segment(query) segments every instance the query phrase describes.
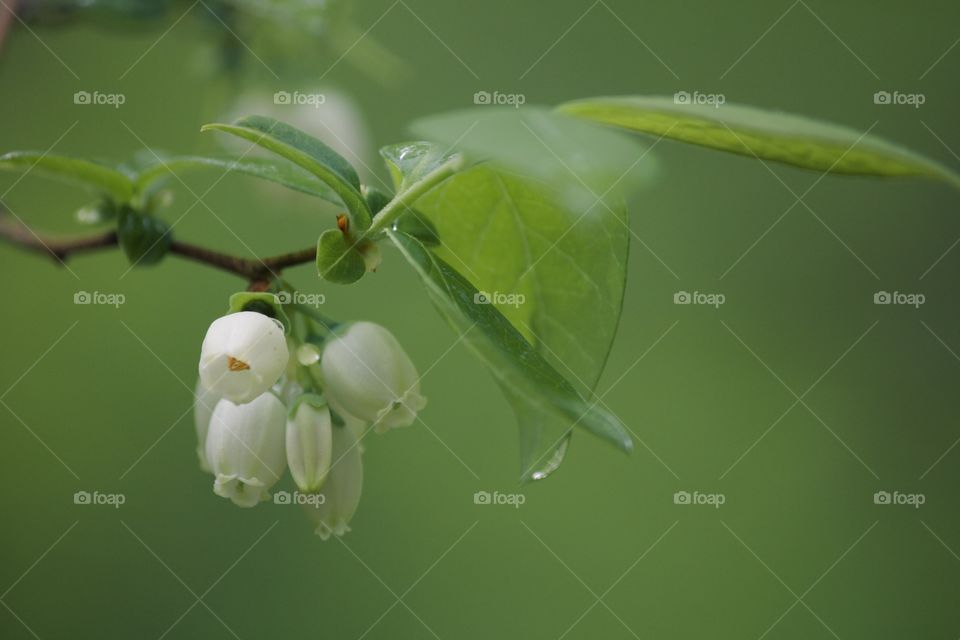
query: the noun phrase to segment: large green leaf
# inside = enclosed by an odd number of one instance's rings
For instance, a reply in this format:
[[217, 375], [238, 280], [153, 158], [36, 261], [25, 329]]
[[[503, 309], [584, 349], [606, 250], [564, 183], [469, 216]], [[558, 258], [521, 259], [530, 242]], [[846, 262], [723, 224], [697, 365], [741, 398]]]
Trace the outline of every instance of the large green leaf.
[[516, 410], [522, 428], [523, 480], [540, 479], [554, 469], [562, 456], [570, 430], [577, 426], [585, 429], [625, 451], [632, 450], [632, 442], [625, 428], [616, 417], [606, 411], [596, 402], [586, 402], [570, 382], [554, 368], [494, 305], [483, 303], [480, 292], [461, 274], [411, 236], [391, 230], [386, 233], [420, 275], [434, 303], [442, 314], [463, 337], [464, 342], [486, 363]]
[[225, 172], [237, 172], [280, 184], [294, 190], [321, 198], [338, 205], [342, 201], [329, 186], [308, 172], [284, 160], [276, 160], [265, 158], [240, 158], [189, 156], [175, 156], [157, 160], [139, 171], [135, 179], [136, 189], [141, 192], [172, 174], [196, 170], [215, 169]]
[[[447, 180], [416, 201], [416, 210], [437, 229], [436, 255], [453, 266], [478, 289], [489, 294], [495, 306], [543, 357], [588, 399], [603, 370], [621, 313], [629, 234], [622, 196], [651, 174], [651, 164], [642, 147], [620, 133], [603, 131], [589, 124], [538, 109], [478, 109], [427, 118], [416, 125], [417, 132], [443, 142], [441, 149], [452, 145], [481, 163]], [[514, 401], [521, 427], [522, 462], [526, 477], [541, 477], [561, 462], [570, 424]], [[437, 157], [438, 151], [425, 151], [422, 144], [407, 152], [410, 157], [406, 163], [391, 161], [392, 154], [386, 153], [396, 182], [405, 167], [417, 167], [416, 156]]]
[[226, 132], [254, 143], [298, 165], [329, 185], [342, 201], [349, 213], [351, 228], [358, 231], [366, 230], [370, 225], [371, 214], [360, 192], [360, 182], [356, 172], [346, 160], [321, 141], [294, 127], [265, 116], [251, 116], [242, 119], [231, 125], [216, 123], [204, 125], [203, 131], [214, 130]]
[[557, 203], [543, 187], [534, 182], [482, 164], [449, 179], [418, 201], [417, 208], [435, 225], [442, 245], [436, 249], [439, 256], [459, 269], [479, 290], [491, 294], [492, 301], [523, 335], [564, 372], [592, 388], [603, 369], [620, 315], [629, 238], [624, 205], [604, 202], [583, 211], [573, 211]]
[[85, 159], [39, 152], [31, 152], [17, 151], [0, 156], [0, 169], [5, 169], [34, 172], [75, 184], [79, 184], [99, 193], [105, 193], [120, 202], [127, 202], [133, 194], [132, 180], [123, 173], [114, 168]]
[[724, 104], [718, 107], [660, 96], [635, 96], [631, 97], [600, 97], [569, 102], [558, 107], [561, 112], [605, 124], [725, 151], [831, 173], [874, 176], [920, 176], [944, 180], [960, 188], [960, 176], [949, 168], [909, 150], [864, 132], [791, 114], [768, 111], [741, 105]]
[[[572, 210], [558, 202], [544, 185], [483, 163], [450, 178], [416, 201], [416, 211], [436, 227], [440, 245], [434, 249], [439, 259], [454, 266], [476, 288], [485, 293], [493, 304], [478, 306], [495, 309], [538, 353], [588, 398], [601, 374], [620, 319], [629, 236], [623, 203], [604, 200], [582, 210]], [[570, 422], [516, 397], [510, 385], [503, 388], [516, 410], [521, 432], [521, 461], [524, 479], [543, 478], [561, 462], [571, 430]]]

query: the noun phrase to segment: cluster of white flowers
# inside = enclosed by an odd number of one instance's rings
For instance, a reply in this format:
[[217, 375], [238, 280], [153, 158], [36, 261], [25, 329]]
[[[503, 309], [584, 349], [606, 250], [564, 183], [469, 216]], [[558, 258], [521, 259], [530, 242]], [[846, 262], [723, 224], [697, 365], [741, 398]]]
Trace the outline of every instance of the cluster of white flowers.
[[370, 427], [378, 432], [411, 425], [425, 405], [415, 367], [389, 330], [368, 321], [336, 326], [318, 345], [311, 342], [296, 343], [277, 320], [253, 311], [240, 311], [217, 319], [210, 326], [202, 343], [195, 411], [200, 466], [215, 476], [213, 491], [240, 506], [251, 507], [270, 498], [270, 491], [288, 469], [299, 491], [318, 496], [306, 506], [322, 538], [345, 533], [359, 502], [363, 476], [360, 440]]

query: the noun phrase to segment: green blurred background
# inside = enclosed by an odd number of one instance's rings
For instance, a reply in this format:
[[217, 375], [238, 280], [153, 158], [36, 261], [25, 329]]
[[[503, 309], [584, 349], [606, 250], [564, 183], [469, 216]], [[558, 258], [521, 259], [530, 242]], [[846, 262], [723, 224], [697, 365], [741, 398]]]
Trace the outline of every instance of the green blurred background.
[[[325, 312], [341, 318], [368, 318], [391, 327], [423, 372], [427, 423], [367, 441], [364, 499], [347, 538], [322, 543], [295, 509], [271, 504], [244, 511], [215, 496], [195, 460], [190, 391], [203, 332], [242, 281], [177, 259], [130, 272], [119, 251], [77, 258], [67, 270], [5, 245], [0, 250], [6, 285], [0, 364], [3, 525], [0, 529], [0, 635], [4, 638], [278, 638], [691, 638], [956, 638], [960, 633], [957, 414], [960, 342], [954, 274], [960, 267], [958, 193], [938, 184], [829, 177], [726, 155], [663, 142], [655, 149], [663, 174], [632, 206], [633, 242], [622, 324], [600, 390], [639, 440], [629, 458], [580, 433], [562, 468], [545, 482], [519, 488], [516, 433], [511, 412], [485, 371], [461, 345], [443, 356], [457, 336], [436, 316], [410, 270], [389, 250], [380, 271], [350, 289], [322, 284], [306, 266], [287, 274], [303, 290], [327, 294]], [[428, 113], [471, 106], [476, 90], [524, 93], [529, 104], [608, 94], [724, 93], [727, 100], [803, 113], [880, 134], [958, 167], [956, 117], [960, 6], [949, 2], [629, 2], [625, 0], [455, 3], [432, 0], [356, 4], [353, 22], [409, 64], [413, 72], [399, 83], [383, 85], [327, 49], [300, 52], [297, 76], [251, 44], [232, 76], [217, 71], [218, 51], [203, 4], [183, 5], [147, 25], [14, 26], [0, 54], [0, 150], [37, 149], [123, 160], [144, 146], [179, 152], [218, 151], [218, 141], [198, 128], [231, 112], [241, 93], [318, 90], [350, 97], [367, 125], [371, 148], [406, 138], [405, 123]], [[167, 213], [179, 236], [235, 253], [269, 255], [309, 244], [333, 219], [314, 200], [217, 173], [190, 178]], [[87, 201], [83, 193], [34, 177], [1, 176], [3, 203], [38, 230], [80, 232], [69, 213]], [[78, 90], [124, 93], [121, 109], [73, 105]], [[673, 305], [679, 290], [724, 293], [722, 308]], [[923, 307], [874, 305], [875, 291], [923, 292]], [[476, 491], [523, 492], [522, 508], [473, 504]], [[80, 290], [125, 294], [121, 308], [73, 305]], [[122, 508], [72, 504], [79, 490], [125, 494]], [[878, 90], [925, 94], [922, 108], [873, 104]], [[922, 507], [873, 504], [876, 491], [924, 494]], [[722, 507], [674, 504], [676, 491], [724, 494]]]

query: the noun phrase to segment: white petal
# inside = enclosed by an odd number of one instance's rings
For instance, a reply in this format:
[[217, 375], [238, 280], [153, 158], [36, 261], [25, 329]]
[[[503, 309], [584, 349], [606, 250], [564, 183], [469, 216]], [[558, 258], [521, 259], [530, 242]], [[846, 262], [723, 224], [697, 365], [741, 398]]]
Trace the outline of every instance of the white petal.
[[289, 358], [286, 340], [281, 325], [275, 320], [256, 312], [238, 312], [217, 319], [211, 324], [203, 341], [199, 366], [201, 382], [208, 388], [237, 403], [249, 402], [275, 384], [283, 372]]
[[232, 500], [240, 506], [253, 506], [254, 502], [250, 492], [255, 494], [258, 501], [269, 495], [268, 491], [279, 479], [286, 467], [284, 434], [286, 418], [285, 406], [272, 393], [264, 393], [246, 404], [238, 405], [227, 399], [221, 399], [214, 409], [207, 438], [206, 453], [212, 470], [216, 475], [215, 492]]

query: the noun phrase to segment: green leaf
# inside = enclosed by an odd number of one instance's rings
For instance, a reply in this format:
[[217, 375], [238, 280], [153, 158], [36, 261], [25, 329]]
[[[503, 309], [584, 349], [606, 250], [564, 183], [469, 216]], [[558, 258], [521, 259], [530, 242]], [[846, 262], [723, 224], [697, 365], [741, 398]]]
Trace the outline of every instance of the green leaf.
[[133, 193], [132, 181], [123, 173], [109, 166], [84, 159], [39, 152], [25, 152], [17, 151], [0, 156], [0, 169], [18, 170], [46, 175], [67, 182], [84, 186], [94, 191], [105, 194], [122, 203], [128, 202]]
[[139, 193], [150, 190], [154, 185], [173, 174], [179, 174], [184, 171], [216, 169], [226, 172], [237, 172], [280, 184], [294, 190], [324, 199], [329, 202], [340, 205], [341, 201], [337, 194], [326, 184], [309, 173], [288, 162], [262, 158], [240, 158], [189, 156], [176, 156], [158, 160], [139, 171], [134, 182]]
[[342, 201], [349, 213], [352, 231], [362, 232], [370, 226], [370, 212], [360, 192], [360, 182], [355, 170], [345, 159], [319, 140], [296, 128], [268, 117], [260, 116], [252, 116], [242, 119], [231, 125], [216, 123], [203, 126], [202, 131], [216, 130], [226, 132], [254, 143], [298, 165], [329, 185]]
[[440, 245], [441, 241], [435, 225], [421, 213], [415, 210], [411, 210], [401, 215], [393, 224], [393, 230], [400, 231], [417, 239], [425, 245], [432, 248]]
[[675, 103], [674, 97], [603, 97], [574, 101], [557, 107], [561, 112], [609, 125], [747, 156], [784, 163], [803, 168], [839, 174], [875, 176], [920, 176], [939, 179], [960, 187], [960, 176], [950, 169], [928, 158], [877, 137], [846, 127], [785, 113], [763, 110], [746, 106], [727, 104], [716, 107], [701, 104]]
[[463, 337], [464, 341], [477, 356], [486, 363], [517, 412], [522, 432], [523, 480], [542, 478], [556, 467], [566, 446], [566, 440], [574, 426], [581, 427], [625, 451], [632, 450], [632, 441], [620, 421], [595, 403], [588, 403], [580, 396], [572, 384], [550, 364], [494, 305], [484, 303], [478, 290], [464, 277], [443, 260], [430, 252], [416, 238], [391, 230], [386, 233], [422, 278], [432, 300], [440, 312]]
[[362, 193], [370, 211], [374, 215], [390, 202], [391, 196], [378, 189], [370, 187], [366, 187]]
[[[489, 296], [498, 310], [531, 345], [589, 399], [602, 372], [618, 326], [622, 304], [629, 240], [625, 208], [622, 201], [599, 201], [595, 206], [574, 210], [560, 203], [544, 185], [487, 165], [478, 165], [447, 180], [417, 202], [417, 209], [436, 226], [441, 245], [435, 252]], [[525, 449], [524, 464], [562, 457], [560, 447], [548, 451], [565, 425], [536, 419], [535, 411], [526, 420], [522, 437]]]
[[362, 255], [353, 245], [348, 245], [346, 239], [341, 231], [337, 229], [328, 229], [321, 234], [318, 241], [317, 257], [316, 262], [319, 275], [328, 281], [341, 284], [350, 284], [360, 279], [366, 273], [366, 265]]
[[[420, 159], [442, 157], [439, 150], [455, 145], [473, 159], [486, 162], [452, 177], [415, 201], [418, 218], [433, 223], [439, 245], [437, 255], [467, 277], [475, 287], [491, 296], [496, 307], [542, 356], [588, 397], [602, 372], [620, 318], [629, 234], [621, 195], [649, 178], [654, 168], [643, 147], [627, 137], [540, 109], [499, 109], [482, 108], [439, 115], [419, 121], [413, 128], [420, 134], [441, 141], [443, 146], [412, 142], [383, 150], [396, 182], [412, 181], [406, 174], [423, 173], [434, 163]], [[512, 400], [521, 424], [521, 458], [525, 479], [544, 477], [562, 461], [570, 423]]]
[[137, 266], [151, 265], [160, 261], [168, 251], [172, 240], [169, 227], [162, 221], [155, 217], [140, 213], [126, 206], [121, 209], [118, 220], [117, 232], [120, 245], [131, 264]]

